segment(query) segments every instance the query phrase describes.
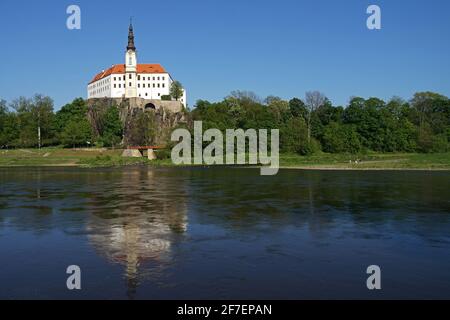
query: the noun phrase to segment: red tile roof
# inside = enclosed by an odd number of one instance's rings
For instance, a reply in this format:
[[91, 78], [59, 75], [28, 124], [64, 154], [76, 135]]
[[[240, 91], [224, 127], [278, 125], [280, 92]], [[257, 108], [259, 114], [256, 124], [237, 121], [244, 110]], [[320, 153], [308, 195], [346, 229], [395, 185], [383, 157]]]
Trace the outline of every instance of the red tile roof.
[[[118, 65], [114, 65], [110, 68], [96, 75], [89, 84], [90, 84], [97, 81], [102, 79], [112, 74], [125, 74], [125, 64], [116, 64]], [[137, 73], [140, 74], [165, 73], [166, 73], [165, 69], [159, 64], [138, 64], [137, 67]]]

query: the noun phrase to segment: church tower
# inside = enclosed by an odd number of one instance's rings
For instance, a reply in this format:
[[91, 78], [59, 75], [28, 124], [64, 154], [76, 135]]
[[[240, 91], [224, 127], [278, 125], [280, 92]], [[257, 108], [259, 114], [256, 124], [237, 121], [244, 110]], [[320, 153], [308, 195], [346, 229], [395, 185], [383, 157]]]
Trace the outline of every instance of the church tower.
[[136, 48], [134, 42], [134, 34], [133, 29], [132, 22], [130, 22], [128, 38], [128, 44], [126, 53], [125, 70], [125, 87], [126, 85], [125, 96], [127, 98], [132, 98], [137, 97], [137, 61]]

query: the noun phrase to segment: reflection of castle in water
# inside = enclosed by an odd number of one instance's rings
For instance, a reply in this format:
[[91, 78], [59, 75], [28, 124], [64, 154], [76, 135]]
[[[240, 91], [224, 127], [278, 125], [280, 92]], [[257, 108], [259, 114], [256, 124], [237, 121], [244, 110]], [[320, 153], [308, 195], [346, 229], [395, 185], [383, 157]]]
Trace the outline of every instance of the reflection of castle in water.
[[185, 191], [179, 180], [169, 176], [172, 174], [165, 170], [132, 169], [110, 174], [119, 176], [104, 181], [114, 181], [98, 194], [93, 194], [89, 205], [94, 214], [87, 224], [88, 238], [99, 254], [106, 257], [109, 261], [124, 265], [129, 294], [132, 297], [140, 281], [144, 279], [149, 280], [157, 280], [161, 275], [163, 270], [170, 264], [172, 244], [187, 230]]

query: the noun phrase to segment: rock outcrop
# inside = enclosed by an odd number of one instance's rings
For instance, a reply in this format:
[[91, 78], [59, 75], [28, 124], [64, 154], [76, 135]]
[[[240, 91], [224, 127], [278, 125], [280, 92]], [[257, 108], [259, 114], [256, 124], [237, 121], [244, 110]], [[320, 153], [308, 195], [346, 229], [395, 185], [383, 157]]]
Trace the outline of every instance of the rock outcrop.
[[102, 133], [102, 117], [109, 108], [116, 106], [119, 111], [119, 116], [124, 128], [124, 134], [122, 143], [124, 147], [150, 145], [164, 145], [170, 140], [170, 136], [174, 128], [182, 126], [187, 123], [187, 112], [181, 103], [177, 101], [170, 101], [150, 100], [139, 98], [101, 98], [97, 99], [88, 99], [88, 118], [93, 128], [94, 134], [98, 136]]

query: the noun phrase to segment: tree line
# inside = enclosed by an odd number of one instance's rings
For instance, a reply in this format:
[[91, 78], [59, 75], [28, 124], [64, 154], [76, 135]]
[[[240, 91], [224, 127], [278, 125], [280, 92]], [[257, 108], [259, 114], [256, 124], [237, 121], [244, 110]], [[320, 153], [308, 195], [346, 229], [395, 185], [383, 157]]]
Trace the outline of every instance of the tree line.
[[115, 107], [109, 108], [102, 118], [103, 127], [100, 135], [94, 135], [92, 128], [87, 116], [88, 107], [84, 99], [78, 98], [63, 107], [55, 113], [53, 100], [49, 97], [41, 95], [36, 95], [31, 98], [19, 97], [8, 104], [5, 100], [0, 100], [0, 148], [32, 148], [42, 146], [55, 146], [76, 147], [99, 146], [111, 147], [121, 143], [123, 129], [119, 117], [119, 110]]
[[377, 98], [352, 97], [347, 106], [334, 106], [325, 95], [317, 91], [307, 92], [303, 99], [295, 98], [288, 101], [272, 95], [263, 100], [251, 92], [235, 91], [222, 101], [214, 103], [203, 100], [198, 101], [192, 113], [193, 120], [202, 120], [204, 129], [217, 128], [222, 130], [234, 128], [250, 129], [255, 128], [280, 129], [280, 147], [282, 152], [298, 153], [304, 155], [322, 151], [330, 153], [356, 153], [372, 151], [379, 152], [450, 152], [450, 100], [441, 94], [430, 92], [417, 92], [409, 102], [395, 96], [387, 102]]
[[[431, 92], [418, 92], [408, 101], [395, 97], [387, 101], [374, 97], [366, 99], [359, 97], [352, 97], [346, 106], [334, 106], [324, 94], [316, 91], [306, 93], [304, 98], [294, 98], [288, 101], [275, 96], [262, 99], [251, 92], [243, 91], [235, 91], [218, 103], [199, 99], [192, 111], [187, 114], [191, 120], [203, 120], [203, 129], [216, 128], [224, 131], [228, 129], [280, 129], [280, 151], [305, 155], [321, 151], [332, 153], [389, 152], [450, 152], [450, 99], [440, 94]], [[62, 145], [68, 147], [93, 146], [119, 146], [123, 137], [123, 128], [117, 107], [111, 107], [101, 116], [102, 129], [99, 134], [94, 134], [87, 116], [88, 107], [85, 100], [78, 98], [54, 112], [52, 98], [40, 95], [29, 98], [18, 98], [9, 103], [0, 99], [0, 148], [15, 148]]]

